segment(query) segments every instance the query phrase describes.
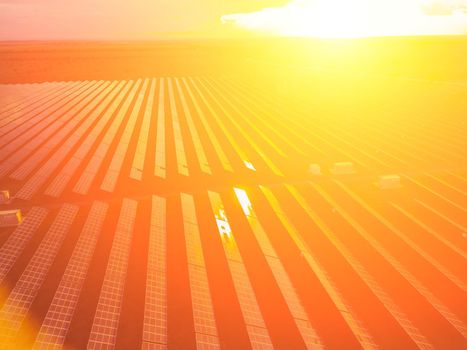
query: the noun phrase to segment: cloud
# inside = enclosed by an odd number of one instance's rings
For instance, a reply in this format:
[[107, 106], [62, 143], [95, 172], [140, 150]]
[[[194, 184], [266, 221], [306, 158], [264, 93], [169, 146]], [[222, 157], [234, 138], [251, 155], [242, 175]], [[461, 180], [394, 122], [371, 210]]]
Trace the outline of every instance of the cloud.
[[221, 23], [235, 25], [242, 28], [274, 34], [297, 36], [342, 37], [352, 37], [402, 35], [467, 34], [467, 16], [463, 11], [467, 6], [467, 0], [427, 0], [423, 1], [415, 0], [293, 0], [284, 6], [276, 8], [266, 8], [258, 12], [228, 14], [221, 17]]
[[446, 15], [451, 15], [456, 12], [467, 12], [467, 0], [425, 0], [420, 5], [423, 12], [429, 15], [441, 16]]

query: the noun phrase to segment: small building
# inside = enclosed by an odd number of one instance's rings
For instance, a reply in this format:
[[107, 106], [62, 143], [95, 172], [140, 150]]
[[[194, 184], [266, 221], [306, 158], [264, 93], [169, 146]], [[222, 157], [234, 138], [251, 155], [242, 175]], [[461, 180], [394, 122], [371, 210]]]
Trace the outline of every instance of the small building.
[[321, 175], [321, 169], [320, 165], [316, 164], [310, 164], [308, 168], [308, 173], [312, 174], [313, 175]]
[[398, 175], [381, 175], [383, 176], [379, 176], [378, 180], [377, 185], [380, 189], [389, 189], [400, 188], [401, 186], [400, 176]]
[[354, 164], [351, 162], [336, 162], [331, 169], [331, 173], [336, 175], [347, 174], [351, 174], [355, 173], [355, 171]]
[[1, 190], [0, 193], [0, 204], [6, 204], [10, 202], [10, 194], [8, 190]]
[[0, 211], [0, 227], [4, 227], [15, 226], [19, 225], [22, 221], [23, 219], [22, 214], [20, 209], [16, 209], [14, 210], [10, 210]]

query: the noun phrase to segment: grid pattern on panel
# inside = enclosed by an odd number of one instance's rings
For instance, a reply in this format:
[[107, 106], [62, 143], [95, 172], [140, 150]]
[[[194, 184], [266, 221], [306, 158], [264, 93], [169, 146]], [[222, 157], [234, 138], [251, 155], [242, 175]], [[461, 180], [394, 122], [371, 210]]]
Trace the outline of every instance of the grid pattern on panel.
[[[467, 259], [467, 253], [461, 248], [446, 238], [441, 234], [437, 231], [434, 230], [419, 219], [404, 209], [392, 202], [390, 205], [405, 216], [415, 223], [425, 231], [436, 238], [438, 240], [461, 256]], [[426, 204], [421, 201], [414, 199], [415, 203], [416, 202], [429, 211], [442, 218], [458, 229], [462, 232], [467, 231], [467, 228], [463, 227], [463, 226], [456, 223], [435, 209]]]
[[105, 191], [112, 192], [114, 191], [128, 148], [139, 114], [144, 98], [149, 79], [145, 79], [143, 85], [136, 98], [136, 101], [132, 110], [128, 121], [119, 142], [101, 185], [101, 189]]
[[[107, 87], [105, 91], [87, 106], [79, 113], [79, 117], [86, 116], [86, 117], [82, 123], [72, 134], [68, 136], [57, 151], [47, 159], [46, 163], [34, 174], [16, 194], [17, 197], [23, 199], [30, 199], [47, 180], [52, 173], [67, 156], [69, 151], [74, 147], [85, 134], [107, 105], [108, 101], [102, 101], [98, 108], [94, 109], [101, 101], [101, 100], [109, 91], [115, 87], [116, 81]], [[92, 111], [90, 115], [88, 111]]]
[[323, 286], [342, 316], [356, 336], [363, 348], [369, 350], [378, 348], [369, 333], [355, 316], [349, 305], [348, 305], [330, 277], [327, 272], [318, 261], [315, 256], [310, 253], [296, 228], [292, 224], [282, 210], [280, 203], [274, 196], [270, 190], [263, 187], [260, 188], [265, 195], [274, 212], [281, 222], [299, 249], [302, 255]]
[[183, 175], [188, 176], [189, 172], [186, 158], [181, 129], [177, 108], [175, 103], [174, 88], [173, 90], [172, 78], [168, 78], [168, 84], [169, 100], [170, 104], [172, 121], [175, 147], [177, 164], [178, 172]]
[[356, 231], [386, 260], [392, 265], [394, 269], [400, 273], [433, 307], [467, 339], [467, 326], [440, 300], [417, 278], [402, 264], [382, 245], [374, 238], [355, 220], [346, 212], [320, 188], [316, 186], [314, 186], [322, 195], [327, 200], [332, 203], [337, 210]]
[[75, 89], [81, 84], [74, 83], [70, 84], [69, 83], [67, 88], [58, 90], [52, 95], [47, 97], [48, 101], [38, 106], [32, 105], [10, 116], [12, 117], [19, 116], [15, 121], [1, 128], [0, 137], [0, 147], [10, 143], [37, 123], [47, 117], [47, 111], [58, 102], [63, 100], [65, 96]]
[[271, 342], [269, 334], [266, 328], [253, 326], [247, 324], [246, 326], [248, 334], [250, 339], [251, 345], [253, 350], [273, 350], [274, 348]]
[[140, 84], [141, 80], [138, 80], [133, 86], [129, 94], [126, 98], [105, 134], [98, 147], [91, 158], [78, 181], [74, 186], [73, 191], [80, 194], [87, 194], [96, 175], [122, 123], [133, 100], [133, 98]]
[[194, 198], [190, 195], [182, 193], [181, 198], [186, 247], [192, 304], [197, 347], [199, 349], [216, 349], [220, 347], [217, 335], [217, 330], [212, 303], [205, 266], [198, 226], [195, 209]]
[[165, 130], [165, 116], [164, 93], [164, 85], [165, 79], [160, 77], [159, 82], [159, 94], [158, 105], [157, 122], [156, 139], [155, 162], [154, 175], [164, 178], [166, 177], [166, 171]]
[[248, 221], [271, 270], [287, 305], [303, 338], [308, 349], [322, 349], [323, 347], [321, 342], [315, 330], [312, 328], [307, 315], [295, 290], [282, 264], [270, 242], [262, 226], [258, 220], [255, 213], [251, 207], [250, 215], [247, 215]]
[[21, 325], [27, 315], [29, 309], [38, 292], [71, 225], [78, 211], [79, 207], [69, 204], [64, 204], [58, 213], [57, 216], [33, 256], [23, 273], [8, 297], [0, 312], [0, 344], [7, 344], [13, 340]]
[[[22, 117], [29, 112], [37, 107], [43, 100], [50, 99], [59, 92], [63, 89], [63, 85], [55, 85], [55, 84], [51, 86], [44, 83], [39, 90], [34, 93], [20, 98], [20, 102], [15, 106], [14, 104], [0, 111], [0, 135], [2, 135], [6, 125], [7, 126], [11, 126], [13, 120], [18, 120], [17, 116]], [[1, 99], [0, 103], [5, 107], [4, 98], [7, 96], [0, 93]]]
[[0, 283], [1, 283], [28, 242], [31, 238], [46, 216], [48, 212], [46, 209], [39, 207], [33, 207], [25, 217], [23, 221], [14, 231], [0, 249]]
[[[9, 155], [0, 165], [0, 177], [1, 177], [7, 174], [15, 167], [26, 159], [32, 152], [36, 151], [40, 144], [49, 139], [55, 131], [65, 123], [68, 117], [65, 113], [66, 113], [71, 104], [82, 98], [81, 94], [89, 93], [89, 90], [96, 89], [96, 82], [92, 81], [83, 85], [75, 92], [66, 98], [65, 97], [63, 106], [48, 116], [43, 123], [39, 123], [7, 145], [2, 150], [2, 154]], [[20, 146], [22, 147], [15, 151], [14, 150]]]
[[148, 342], [143, 341], [142, 346], [142, 350], [166, 350], [168, 349], [167, 345], [163, 344], [154, 343]]
[[392, 299], [382, 288], [373, 277], [353, 255], [347, 248], [332, 232], [322, 221], [319, 216], [315, 214], [304, 198], [293, 186], [286, 186], [294, 198], [327, 237], [351, 266], [353, 269], [365, 283], [409, 336], [417, 345], [420, 349], [433, 349], [433, 347], [426, 338], [413, 324], [408, 318], [406, 314], [398, 307]]
[[[220, 109], [223, 115], [227, 117], [232, 124], [239, 130], [248, 143], [263, 160], [266, 164], [276, 175], [283, 176], [283, 174], [274, 163], [263, 151], [256, 141], [254, 137], [251, 137], [249, 133], [245, 131], [237, 121], [237, 119], [225, 108], [225, 104], [229, 105], [241, 115], [244, 114], [234, 105], [228, 100], [224, 100], [224, 102], [219, 101], [211, 90], [213, 88], [205, 85], [201, 79], [197, 79], [197, 82], [204, 87], [209, 97]], [[229, 131], [229, 129], [218, 115], [209, 107], [214, 117], [223, 131], [225, 135], [242, 159], [244, 161], [248, 160], [249, 158], [245, 151]], [[273, 145], [273, 149], [277, 147], [258, 129], [256, 131], [262, 136], [265, 141]]]
[[244, 264], [230, 260], [229, 265], [237, 294], [241, 307], [245, 322], [248, 325], [265, 328], [265, 324], [256, 299], [254, 292], [247, 274]]
[[[273, 148], [276, 153], [283, 157], [287, 157], [287, 155], [281, 147], [277, 146], [273, 140], [280, 139], [290, 144], [290, 142], [286, 139], [272, 127], [269, 121], [265, 123], [264, 116], [260, 115], [250, 108], [249, 103], [244, 103], [245, 100], [234, 93], [230, 93], [227, 102], [233, 109], [235, 113], [241, 116], [245, 116], [249, 114], [255, 118], [243, 118], [246, 124], [247, 124], [268, 143], [271, 148]], [[218, 81], [213, 81], [213, 79], [204, 78], [202, 79], [210, 86], [221, 94], [225, 94], [226, 90], [229, 91], [228, 87]], [[248, 114], [246, 114], [237, 107], [240, 105], [246, 110]], [[264, 132], [266, 129], [270, 132], [271, 138]]]
[[146, 292], [144, 315], [143, 336], [143, 348], [150, 348], [148, 343], [153, 343], [165, 347], [167, 346], [167, 312], [166, 261], [166, 203], [164, 198], [152, 196], [152, 212], [151, 216], [149, 246], [147, 273]]
[[[208, 110], [210, 114], [214, 119], [224, 135], [236, 152], [240, 158], [244, 161], [249, 159], [249, 158], [244, 149], [239, 145], [238, 141], [234, 138], [229, 130], [226, 126], [219, 114], [214, 108], [213, 105], [216, 105], [221, 111], [222, 115], [229, 119], [238, 129], [238, 125], [234, 121], [232, 117], [219, 102], [213, 94], [207, 89], [206, 95], [200, 89], [199, 85], [202, 85], [197, 78], [196, 82], [193, 78], [189, 78], [189, 79], [204, 105]], [[242, 133], [245, 138], [246, 134]], [[242, 132], [241, 128], [239, 132]]]
[[[56, 122], [52, 125], [51, 129], [57, 132], [54, 135], [47, 139], [46, 143], [36, 150], [33, 155], [14, 172], [9, 177], [19, 180], [23, 180], [41, 161], [45, 159], [52, 150], [64, 140], [67, 136], [80, 122], [86, 118], [88, 114], [96, 105], [100, 100], [100, 94], [109, 84], [109, 82], [103, 83], [100, 82], [98, 88], [96, 89], [77, 104], [73, 106], [71, 110], [66, 113], [66, 123], [63, 123], [60, 127]], [[77, 136], [72, 136], [69, 140], [72, 139]], [[63, 148], [63, 152], [66, 152], [66, 148]]]
[[204, 150], [190, 110], [189, 109], [185, 96], [181, 89], [180, 84], [178, 78], [174, 78], [176, 87], [180, 97], [182, 107], [187, 123], [193, 142], [196, 154], [201, 170], [207, 174], [211, 174], [211, 170], [207, 160], [207, 158]]
[[41, 130], [41, 125], [50, 118], [59, 115], [54, 112], [70, 101], [70, 96], [76, 95], [79, 91], [83, 90], [86, 85], [87, 87], [89, 82], [81, 82], [73, 85], [66, 93], [61, 93], [58, 97], [60, 102], [55, 105], [49, 106], [46, 103], [45, 108], [41, 108], [40, 112], [33, 116], [26, 114], [28, 118], [29, 123], [33, 122], [33, 124], [23, 124], [19, 126], [12, 123], [11, 126], [7, 125], [1, 129], [9, 133], [2, 136], [0, 140], [0, 147], [5, 147], [6, 152], [0, 156], [0, 159], [4, 158], [16, 149], [23, 142], [29, 140], [23, 136], [25, 134], [30, 137]]
[[64, 343], [73, 315], [88, 269], [97, 241], [102, 229], [103, 224], [108, 208], [108, 204], [95, 201], [92, 206], [80, 236], [77, 242], [62, 278], [37, 336], [34, 349], [41, 349], [60, 348]]
[[[123, 98], [130, 88], [130, 84], [127, 84], [125, 82], [121, 82], [106, 98], [106, 100], [101, 105], [95, 113], [99, 115], [112, 99], [114, 101], [105, 112], [98, 120], [94, 128], [89, 133], [74, 154], [46, 189], [44, 193], [49, 196], [58, 197], [64, 190], [77, 169], [85, 158], [95, 141], [106, 125], [117, 108]], [[127, 85], [121, 91], [122, 86], [126, 84]]]
[[88, 344], [88, 349], [113, 348], [115, 345], [122, 301], [127, 270], [128, 260], [133, 233], [133, 229], [136, 216], [137, 206], [137, 201], [124, 198], [113, 241], [105, 275], [99, 298], [93, 323]]
[[[334, 181], [340, 187], [356, 201], [372, 214], [380, 223], [386, 227], [415, 251], [447, 278], [465, 292], [467, 291], [467, 287], [463, 281], [456, 276], [442, 264], [413, 241], [381, 215], [376, 210], [372, 208], [358, 196], [346, 186], [342, 183], [338, 181]], [[372, 240], [370, 235], [362, 235], [384, 256], [382, 251], [385, 250], [382, 246], [377, 249], [376, 246], [380, 244], [376, 240]], [[365, 230], [354, 220], [352, 220], [352, 225], [358, 229], [359, 233], [363, 233]], [[466, 328], [462, 329], [457, 329], [467, 338]], [[350, 218], [342, 209], [340, 209], [341, 215], [345, 215]], [[319, 187], [315, 187], [320, 193], [325, 194]], [[329, 201], [330, 197], [326, 195], [326, 199]]]
[[[251, 344], [254, 349], [271, 349], [273, 347], [260, 310], [251, 284], [240, 253], [233, 235], [231, 231], [230, 236], [221, 235], [224, 250], [240, 306]], [[217, 220], [222, 211], [222, 219], [228, 220], [224, 212], [222, 201], [219, 194], [214, 192], [208, 191], [209, 199]]]
[[220, 143], [210, 125], [205, 115], [192, 91], [185, 78], [182, 78], [182, 81], [187, 90], [192, 103], [203, 125], [204, 129], [205, 129], [219, 159], [224, 169], [228, 171], [233, 171], [233, 168], [220, 144]]
[[143, 119], [138, 140], [130, 174], [130, 177], [137, 180], [142, 180], [143, 173], [149, 135], [150, 130], [151, 120], [154, 103], [154, 97], [156, 84], [157, 80], [153, 78], [150, 84], [149, 94], [146, 106], [144, 112]]

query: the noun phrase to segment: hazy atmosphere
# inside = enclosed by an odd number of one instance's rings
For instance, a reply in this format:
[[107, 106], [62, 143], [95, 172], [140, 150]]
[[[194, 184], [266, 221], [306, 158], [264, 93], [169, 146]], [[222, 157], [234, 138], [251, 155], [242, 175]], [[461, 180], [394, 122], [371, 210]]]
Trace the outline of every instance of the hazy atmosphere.
[[467, 0], [291, 0], [206, 0], [202, 1], [180, 0], [137, 0], [131, 1], [119, 0], [83, 1], [59, 0], [0, 0], [0, 40], [146, 40], [179, 37], [215, 37], [257, 35], [278, 35], [331, 37], [350, 36], [461, 34], [467, 33]]

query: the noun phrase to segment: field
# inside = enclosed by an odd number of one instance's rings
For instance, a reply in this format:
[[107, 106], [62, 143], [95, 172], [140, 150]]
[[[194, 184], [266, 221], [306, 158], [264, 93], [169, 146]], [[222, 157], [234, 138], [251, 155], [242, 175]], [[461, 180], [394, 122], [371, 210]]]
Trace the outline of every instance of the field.
[[[387, 39], [351, 41], [228, 42], [116, 43], [3, 43], [0, 48], [0, 183], [14, 198], [0, 210], [21, 208], [25, 218], [18, 227], [0, 228], [0, 343], [5, 349], [56, 348], [233, 349], [465, 349], [467, 345], [466, 253], [467, 231], [467, 74], [465, 38]], [[383, 175], [397, 175], [401, 183], [387, 190], [379, 180]]]

